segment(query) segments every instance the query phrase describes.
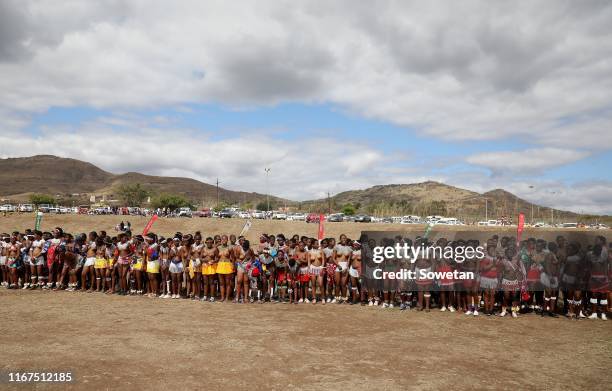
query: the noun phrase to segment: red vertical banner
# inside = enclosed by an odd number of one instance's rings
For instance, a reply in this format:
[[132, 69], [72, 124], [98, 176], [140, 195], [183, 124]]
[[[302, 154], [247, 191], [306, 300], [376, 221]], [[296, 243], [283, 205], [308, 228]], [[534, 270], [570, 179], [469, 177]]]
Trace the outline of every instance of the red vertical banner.
[[322, 214], [320, 214], [319, 217], [318, 237], [318, 240], [322, 240], [324, 237], [324, 224], [325, 216]]
[[144, 236], [148, 233], [152, 226], [158, 218], [158, 214], [154, 214], [149, 221], [145, 227], [142, 234]]
[[519, 213], [518, 217], [517, 234], [517, 247], [520, 245], [521, 237], [524, 229], [525, 217], [523, 213]]

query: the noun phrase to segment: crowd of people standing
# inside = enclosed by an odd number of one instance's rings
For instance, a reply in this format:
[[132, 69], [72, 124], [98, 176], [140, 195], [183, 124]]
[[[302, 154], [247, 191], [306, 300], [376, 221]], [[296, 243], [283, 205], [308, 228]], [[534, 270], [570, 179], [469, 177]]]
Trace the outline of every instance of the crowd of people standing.
[[[390, 259], [379, 265], [372, 263], [372, 249], [381, 243], [363, 236], [358, 241], [347, 237], [316, 239], [311, 237], [262, 234], [258, 243], [252, 245], [245, 237], [233, 235], [203, 236], [200, 231], [190, 235], [177, 232], [168, 238], [154, 234], [134, 235], [126, 229], [113, 236], [101, 230], [73, 235], [57, 226], [51, 233], [32, 230], [2, 234], [0, 259], [1, 285], [10, 289], [85, 291], [122, 295], [143, 295], [168, 299], [187, 299], [208, 302], [260, 303], [275, 302], [302, 304], [359, 304], [372, 307], [447, 311], [476, 316], [480, 314], [517, 317], [521, 313], [532, 312], [553, 317], [563, 314], [570, 318], [600, 318], [606, 321], [612, 299], [612, 259], [605, 236], [598, 236], [592, 244], [585, 245], [559, 236], [553, 242], [528, 237], [517, 246], [514, 238], [494, 235], [485, 242], [485, 258], [458, 263], [443, 258], [421, 257], [413, 263]], [[414, 280], [377, 280], [372, 278], [372, 270], [377, 267], [390, 271], [405, 268], [430, 271], [469, 271], [475, 277], [465, 280], [418, 278]], [[399, 237], [383, 239], [386, 245], [406, 242], [432, 244], [424, 237], [412, 239]], [[441, 237], [435, 244], [442, 246], [478, 245], [479, 241], [449, 241]]]

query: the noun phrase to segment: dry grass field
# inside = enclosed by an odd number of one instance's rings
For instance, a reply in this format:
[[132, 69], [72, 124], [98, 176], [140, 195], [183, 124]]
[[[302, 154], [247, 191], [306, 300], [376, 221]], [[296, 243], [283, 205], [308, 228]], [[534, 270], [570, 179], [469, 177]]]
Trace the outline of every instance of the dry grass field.
[[[112, 236], [115, 231], [115, 226], [122, 220], [131, 222], [134, 233], [140, 233], [150, 219], [148, 217], [130, 216], [102, 216], [45, 214], [42, 221], [42, 230], [50, 230], [59, 225], [67, 232], [75, 233], [105, 230]], [[203, 235], [228, 234], [238, 234], [247, 220], [235, 218], [229, 219], [205, 218], [160, 218], [153, 226], [152, 231], [165, 236], [172, 235], [176, 232], [191, 233], [200, 230]], [[247, 235], [247, 239], [252, 241], [258, 239], [261, 233], [277, 234], [282, 232], [285, 236], [296, 234], [316, 237], [318, 229], [318, 224], [295, 221], [265, 220], [252, 220], [252, 226]], [[422, 234], [427, 228], [423, 225], [412, 225], [369, 223], [353, 223], [349, 222], [335, 223], [326, 222], [325, 227], [325, 235], [331, 237], [337, 237], [342, 233], [346, 234], [351, 238], [357, 239], [362, 231], [404, 231]], [[33, 228], [35, 219], [34, 214], [16, 214], [0, 215], [0, 232], [22, 231], [28, 228]], [[437, 226], [435, 230], [451, 231], [478, 231], [512, 235], [516, 235], [516, 227], [441, 226]], [[525, 229], [525, 237], [532, 234], [538, 237], [550, 237], [558, 232], [558, 229]], [[610, 235], [610, 230], [604, 231], [589, 231], [590, 234]], [[582, 232], [579, 230], [566, 230], [565, 232]]]

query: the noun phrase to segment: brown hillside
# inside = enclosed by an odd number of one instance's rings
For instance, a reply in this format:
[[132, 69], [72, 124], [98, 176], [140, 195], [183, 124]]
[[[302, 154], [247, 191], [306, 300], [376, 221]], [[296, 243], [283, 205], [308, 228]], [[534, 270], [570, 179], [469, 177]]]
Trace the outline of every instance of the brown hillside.
[[482, 220], [487, 217], [492, 219], [506, 217], [513, 219], [521, 212], [525, 214], [527, 221], [543, 221], [550, 221], [552, 214], [556, 220], [577, 221], [578, 214], [570, 212], [555, 210], [551, 213], [551, 208], [545, 207], [530, 203], [504, 190], [496, 189], [483, 194], [432, 181], [422, 183], [381, 185], [362, 190], [346, 191], [333, 196], [329, 199], [307, 201], [302, 204], [309, 210], [319, 212], [328, 210], [339, 211], [345, 204], [352, 204], [360, 212], [382, 216], [414, 215], [425, 216], [434, 214], [457, 217], [470, 221]]
[[[40, 155], [29, 157], [0, 159], [0, 181], [5, 185], [0, 188], [0, 196], [14, 201], [26, 201], [30, 193], [41, 193], [53, 195], [63, 199], [69, 198], [77, 202], [86, 202], [91, 194], [98, 196], [105, 195], [112, 199], [120, 185], [139, 183], [154, 194], [181, 194], [197, 204], [202, 203], [212, 205], [216, 204], [217, 194], [216, 186], [204, 183], [190, 178], [153, 176], [133, 172], [117, 175], [105, 171], [92, 164], [74, 159], [62, 158], [49, 155]], [[226, 203], [244, 203], [249, 202], [253, 204], [266, 200], [266, 196], [262, 194], [228, 190], [219, 188], [219, 201]], [[284, 204], [293, 204], [290, 201], [270, 196], [271, 203]], [[71, 197], [74, 193], [80, 196]]]
[[51, 194], [64, 194], [92, 192], [106, 185], [111, 179], [113, 175], [89, 163], [78, 160], [47, 155], [40, 155], [31, 157], [0, 159], [0, 180], [3, 185], [0, 189], [0, 196], [7, 196], [32, 192], [37, 192]]

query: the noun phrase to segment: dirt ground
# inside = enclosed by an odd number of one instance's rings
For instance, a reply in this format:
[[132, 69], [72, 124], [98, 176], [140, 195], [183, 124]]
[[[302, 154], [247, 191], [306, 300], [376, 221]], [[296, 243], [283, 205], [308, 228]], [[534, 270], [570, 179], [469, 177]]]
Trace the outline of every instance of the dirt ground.
[[[169, 300], [82, 293], [35, 291], [10, 291], [2, 289], [0, 293], [0, 370], [60, 370], [73, 372], [76, 381], [69, 385], [38, 385], [35, 389], [127, 389], [134, 390], [175, 389], [421, 389], [595, 389], [612, 382], [612, 322], [542, 318], [536, 315], [525, 315], [517, 319], [480, 316], [476, 318], [450, 313], [406, 311], [334, 304], [321, 305], [201, 303], [184, 300]], [[13, 389], [35, 388], [21, 385]]]
[[[172, 387], [178, 389], [422, 389], [590, 389], [612, 382], [612, 322], [541, 318], [534, 315], [526, 315], [518, 319], [480, 317], [476, 319], [463, 315], [437, 312], [426, 313], [344, 305], [319, 305], [199, 303], [183, 300], [168, 300], [81, 293], [37, 291], [9, 291], [2, 289], [0, 293], [0, 370], [70, 370], [77, 380], [66, 388], [151, 390]], [[154, 226], [153, 231], [166, 235], [200, 230], [205, 234], [238, 233], [246, 221], [239, 219], [161, 219]], [[46, 231], [58, 225], [73, 233], [104, 229], [110, 232], [123, 216], [44, 215], [42, 227]], [[254, 241], [261, 232], [316, 236], [317, 223], [254, 220], [248, 238]], [[356, 239], [362, 230], [412, 230], [423, 232], [425, 227], [382, 224], [326, 223], [326, 235], [336, 237], [343, 232]], [[21, 231], [34, 225], [33, 215], [0, 216], [0, 232]], [[149, 218], [129, 216], [135, 231], [141, 231]], [[65, 386], [39, 384], [36, 389], [58, 389]], [[19, 385], [13, 389], [28, 389], [34, 386]]]

